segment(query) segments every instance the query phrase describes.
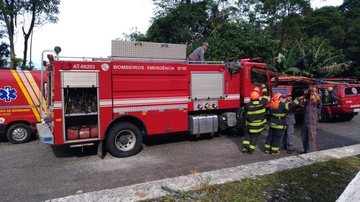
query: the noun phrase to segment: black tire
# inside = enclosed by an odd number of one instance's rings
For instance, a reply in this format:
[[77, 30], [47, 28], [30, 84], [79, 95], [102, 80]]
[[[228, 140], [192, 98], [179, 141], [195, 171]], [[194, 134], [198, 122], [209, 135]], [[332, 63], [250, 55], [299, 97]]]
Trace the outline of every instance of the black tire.
[[9, 128], [6, 133], [6, 136], [9, 141], [14, 144], [18, 144], [28, 142], [31, 137], [31, 129], [28, 125], [21, 123], [17, 123], [19, 124], [15, 124], [10, 127]]
[[119, 123], [111, 128], [109, 132], [108, 133], [106, 140], [106, 148], [109, 152], [112, 155], [116, 157], [126, 157], [134, 155], [138, 153], [141, 149], [142, 144], [143, 134], [138, 127], [131, 123], [125, 122], [121, 123]]

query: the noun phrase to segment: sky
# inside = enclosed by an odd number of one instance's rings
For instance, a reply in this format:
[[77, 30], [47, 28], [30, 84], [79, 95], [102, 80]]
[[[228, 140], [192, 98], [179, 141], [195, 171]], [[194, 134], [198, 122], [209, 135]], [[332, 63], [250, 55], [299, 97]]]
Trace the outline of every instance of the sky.
[[[52, 50], [56, 45], [62, 48], [61, 56], [82, 57], [106, 57], [111, 55], [111, 40], [119, 38], [124, 38], [123, 33], [129, 34], [133, 28], [138, 28], [136, 29], [144, 34], [150, 25], [154, 10], [154, 6], [152, 0], [61, 0], [60, 8], [59, 21], [55, 24], [47, 24], [35, 29], [33, 37], [32, 54], [32, 59], [36, 66], [40, 65], [42, 51], [47, 50]], [[312, 8], [318, 8], [327, 5], [336, 6], [342, 4], [343, 0], [311, 0]], [[22, 35], [18, 34], [16, 42], [16, 53], [18, 57], [22, 57], [23, 44]]]

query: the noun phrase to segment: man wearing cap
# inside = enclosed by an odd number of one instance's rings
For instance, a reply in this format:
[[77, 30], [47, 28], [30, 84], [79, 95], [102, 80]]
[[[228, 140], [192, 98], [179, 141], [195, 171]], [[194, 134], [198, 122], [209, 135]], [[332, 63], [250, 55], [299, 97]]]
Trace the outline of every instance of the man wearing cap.
[[199, 63], [201, 64], [205, 63], [205, 59], [204, 56], [206, 51], [208, 47], [209, 46], [207, 42], [204, 42], [201, 46], [197, 48], [192, 52], [188, 58], [189, 61], [198, 61], [195, 63]]

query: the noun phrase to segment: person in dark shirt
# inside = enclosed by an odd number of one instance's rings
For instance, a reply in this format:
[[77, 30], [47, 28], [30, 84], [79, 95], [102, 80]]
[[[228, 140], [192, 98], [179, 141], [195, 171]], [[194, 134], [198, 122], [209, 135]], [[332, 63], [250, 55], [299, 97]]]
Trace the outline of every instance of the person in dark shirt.
[[[295, 137], [295, 133], [294, 126], [296, 124], [295, 113], [294, 115], [294, 110], [290, 110], [288, 111], [287, 111], [285, 119], [286, 126], [284, 135], [283, 140], [283, 146], [289, 155], [290, 154], [295, 150], [294, 146], [293, 141]], [[288, 95], [285, 94], [284, 97], [286, 98], [286, 102], [289, 103], [293, 102], [292, 97], [290, 94]]]
[[188, 58], [189, 61], [196, 61], [196, 63], [201, 63], [201, 64], [205, 63], [205, 53], [208, 48], [209, 44], [206, 42], [204, 42], [203, 45], [197, 48], [192, 52]]

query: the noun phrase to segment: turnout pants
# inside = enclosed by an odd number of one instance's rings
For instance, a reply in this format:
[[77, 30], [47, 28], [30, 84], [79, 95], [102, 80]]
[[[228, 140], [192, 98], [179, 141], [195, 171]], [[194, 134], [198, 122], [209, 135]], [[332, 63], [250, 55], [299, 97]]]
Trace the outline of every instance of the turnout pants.
[[243, 147], [247, 149], [249, 151], [254, 151], [256, 147], [258, 137], [262, 134], [260, 133], [251, 133], [247, 132], [244, 137], [244, 139], [242, 143]]
[[279, 152], [281, 140], [282, 136], [284, 132], [284, 129], [277, 129], [269, 127], [269, 133], [266, 139], [265, 146], [265, 151], [269, 151], [274, 152], [274, 153]]
[[317, 124], [303, 124], [302, 130], [301, 133], [304, 150], [304, 152], [308, 153], [313, 151], [317, 151], [316, 139], [317, 135]]

